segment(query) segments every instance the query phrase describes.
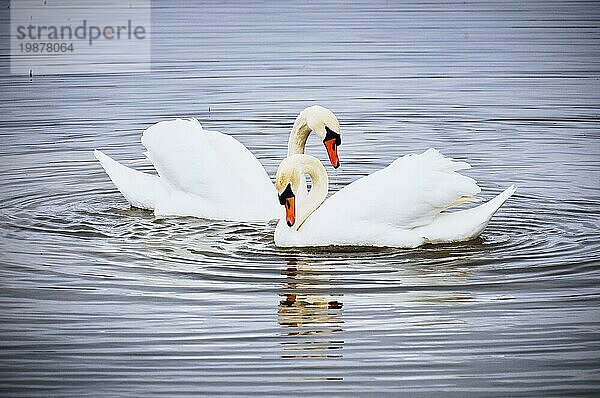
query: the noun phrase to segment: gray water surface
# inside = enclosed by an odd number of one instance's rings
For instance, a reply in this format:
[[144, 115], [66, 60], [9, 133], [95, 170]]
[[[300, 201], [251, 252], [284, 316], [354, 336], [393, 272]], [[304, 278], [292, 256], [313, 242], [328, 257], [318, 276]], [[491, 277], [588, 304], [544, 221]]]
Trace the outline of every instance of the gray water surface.
[[[0, 74], [0, 392], [2, 396], [138, 396], [221, 395], [346, 396], [353, 395], [458, 396], [594, 396], [600, 389], [600, 194], [600, 7], [593, 2], [394, 3], [301, 2], [284, 5], [274, 2], [189, 4], [153, 1], [152, 74], [28, 76]], [[513, 182], [520, 186], [477, 241], [407, 250], [321, 251], [276, 249], [272, 239], [274, 224], [239, 224], [187, 218], [156, 220], [150, 212], [130, 208], [91, 154], [95, 147], [128, 165], [151, 172], [152, 166], [142, 161], [141, 131], [158, 121], [176, 117], [197, 117], [205, 127], [232, 134], [257, 156], [272, 177], [284, 154], [293, 119], [304, 107], [317, 103], [334, 110], [342, 126], [341, 169], [328, 168], [332, 192], [405, 154], [434, 148], [474, 166], [465, 173], [481, 182], [483, 200], [491, 198]], [[327, 161], [321, 142], [312, 136], [307, 152]], [[2, 40], [2, 58], [6, 64], [6, 40]]]

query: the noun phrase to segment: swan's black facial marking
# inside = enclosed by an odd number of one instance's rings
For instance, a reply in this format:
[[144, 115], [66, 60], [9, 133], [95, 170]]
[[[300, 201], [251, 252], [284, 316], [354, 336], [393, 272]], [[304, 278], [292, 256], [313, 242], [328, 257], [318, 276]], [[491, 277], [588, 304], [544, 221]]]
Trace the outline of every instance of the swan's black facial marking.
[[286, 205], [286, 199], [295, 197], [295, 196], [291, 188], [291, 184], [289, 182], [286, 188], [282, 193], [278, 195], [279, 197], [279, 201], [281, 205]]
[[329, 159], [333, 167], [337, 169], [340, 165], [338, 153], [337, 148], [341, 143], [341, 139], [340, 135], [329, 128], [330, 127], [324, 126], [327, 132], [323, 142], [326, 148]]
[[280, 204], [285, 206], [286, 214], [286, 222], [289, 227], [292, 227], [295, 223], [295, 219], [296, 215], [295, 210], [295, 196], [291, 188], [291, 184], [288, 183], [286, 188], [279, 196]]
[[341, 138], [340, 134], [337, 133], [331, 129], [329, 127], [325, 126], [326, 131], [326, 135], [323, 141], [324, 142], [334, 139], [337, 146], [340, 146], [341, 144]]

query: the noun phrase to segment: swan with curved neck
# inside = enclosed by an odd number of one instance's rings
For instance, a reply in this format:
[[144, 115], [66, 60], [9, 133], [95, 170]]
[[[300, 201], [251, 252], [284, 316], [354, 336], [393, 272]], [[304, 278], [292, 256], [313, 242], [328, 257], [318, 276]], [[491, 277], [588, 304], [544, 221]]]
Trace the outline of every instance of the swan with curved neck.
[[[285, 216], [286, 224], [292, 229], [297, 231], [311, 214], [325, 201], [328, 191], [328, 176], [322, 163], [317, 159], [311, 156], [305, 155], [293, 155], [283, 160], [278, 169], [275, 184], [276, 190], [280, 193], [278, 194], [280, 204], [285, 206], [286, 211]], [[297, 194], [301, 189], [303, 180], [306, 174], [311, 178], [312, 184], [312, 188], [303, 199], [298, 198], [299, 203], [296, 204]]]
[[337, 147], [341, 144], [340, 127], [339, 122], [333, 113], [329, 109], [316, 105], [304, 109], [297, 117], [294, 123], [288, 142], [288, 149], [287, 156], [304, 153], [307, 140], [311, 132], [314, 132], [323, 142], [326, 148], [329, 159], [334, 168], [338, 168], [340, 164], [337, 151]]
[[[215, 131], [205, 130], [196, 119], [178, 119], [157, 123], [143, 132], [142, 141], [147, 150], [146, 155], [155, 167], [158, 175], [144, 173], [122, 165], [98, 150], [93, 152], [117, 188], [132, 206], [153, 210], [156, 216], [189, 216], [232, 221], [265, 221], [276, 219], [279, 211], [272, 182], [257, 158], [242, 144], [231, 136]], [[339, 122], [331, 111], [323, 107], [314, 105], [305, 109], [297, 116], [288, 140], [288, 155], [303, 154], [308, 137], [312, 131], [322, 140], [333, 168], [339, 167], [338, 147], [341, 143]], [[307, 193], [305, 180], [303, 189], [301, 185], [298, 189], [300, 197]], [[239, 200], [242, 194], [245, 200]]]
[[[281, 247], [326, 246], [367, 246], [416, 247], [425, 243], [444, 243], [473, 239], [481, 233], [497, 210], [516, 191], [513, 185], [485, 204], [465, 210], [446, 213], [447, 208], [464, 203], [475, 201], [480, 189], [474, 180], [457, 172], [470, 167], [467, 163], [455, 161], [442, 155], [433, 148], [421, 154], [403, 156], [385, 168], [351, 183], [326, 200], [328, 189], [328, 177], [325, 169], [319, 160], [309, 155], [297, 154], [284, 159], [277, 170], [275, 185], [281, 205], [285, 206], [285, 211], [277, 225], [274, 236], [275, 244]], [[297, 194], [306, 173], [312, 179], [312, 188], [306, 196], [300, 198]]]

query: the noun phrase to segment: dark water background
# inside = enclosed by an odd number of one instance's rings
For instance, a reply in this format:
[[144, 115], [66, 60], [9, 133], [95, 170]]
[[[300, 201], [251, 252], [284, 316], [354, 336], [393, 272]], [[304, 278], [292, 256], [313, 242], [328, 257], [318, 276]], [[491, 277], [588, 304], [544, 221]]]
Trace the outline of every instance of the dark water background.
[[[277, 2], [178, 4], [153, 1], [152, 74], [35, 76], [0, 74], [0, 396], [123, 396], [233, 394], [304, 396], [366, 394], [420, 396], [594, 396], [600, 390], [600, 195], [600, 6], [594, 2], [425, 3], [306, 1], [283, 5]], [[399, 155], [434, 147], [475, 167], [467, 173], [479, 181], [487, 200], [514, 181], [520, 187], [476, 242], [405, 250], [338, 252], [275, 249], [272, 240], [273, 224], [237, 224], [191, 219], [155, 220], [149, 212], [129, 208], [92, 155], [95, 147], [128, 164], [150, 172], [149, 164], [131, 161], [142, 158], [141, 132], [153, 123], [177, 116], [195, 116], [208, 128], [232, 134], [254, 152], [272, 176], [285, 151], [288, 132], [297, 113], [314, 102], [332, 108], [342, 124], [341, 170], [328, 169], [333, 191], [392, 162]], [[313, 137], [307, 152], [326, 160], [322, 145]], [[7, 40], [2, 39], [2, 62], [7, 66]]]

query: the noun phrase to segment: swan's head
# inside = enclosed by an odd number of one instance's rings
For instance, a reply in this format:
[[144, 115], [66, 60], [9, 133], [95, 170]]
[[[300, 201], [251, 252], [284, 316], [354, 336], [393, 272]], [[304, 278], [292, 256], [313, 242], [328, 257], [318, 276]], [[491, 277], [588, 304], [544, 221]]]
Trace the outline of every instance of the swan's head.
[[337, 147], [341, 145], [340, 126], [339, 122], [335, 115], [328, 109], [318, 105], [314, 105], [305, 109], [303, 112], [304, 113], [307, 125], [323, 142], [325, 146], [331, 163], [334, 168], [338, 168], [340, 164]]
[[[324, 166], [318, 159], [312, 156], [304, 154], [294, 154], [284, 159], [279, 166], [277, 172], [275, 180], [275, 187], [278, 193], [280, 205], [285, 206], [286, 216], [286, 222], [288, 226], [298, 230], [310, 215], [322, 204], [326, 197], [328, 192], [328, 177]], [[305, 184], [305, 173], [311, 178], [311, 188], [306, 197], [302, 196], [302, 206], [298, 208], [297, 197], [298, 192], [303, 192]]]
[[286, 214], [286, 221], [288, 226], [292, 227], [296, 221], [296, 194], [299, 190], [302, 174], [296, 166], [296, 156], [285, 158], [278, 168], [276, 176], [275, 185], [278, 195], [280, 204], [285, 206]]

